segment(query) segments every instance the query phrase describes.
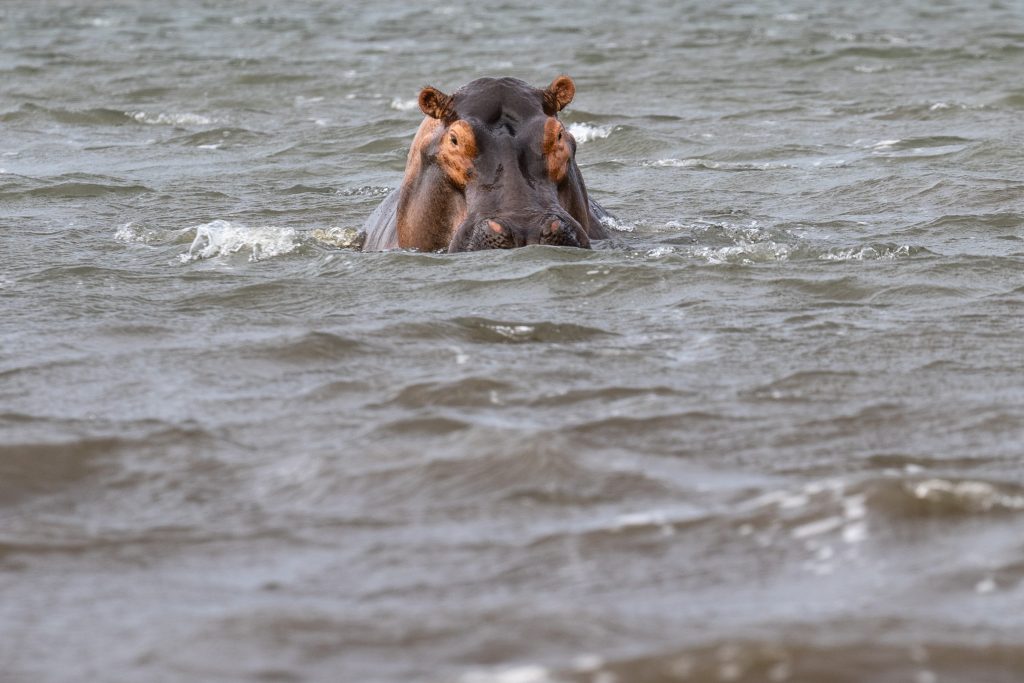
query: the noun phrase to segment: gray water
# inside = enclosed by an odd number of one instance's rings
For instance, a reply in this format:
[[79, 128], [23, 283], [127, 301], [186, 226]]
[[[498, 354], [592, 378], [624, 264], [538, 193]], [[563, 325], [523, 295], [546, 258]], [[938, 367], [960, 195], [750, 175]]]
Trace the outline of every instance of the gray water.
[[[2, 683], [86, 681], [271, 681], [485, 683], [732, 681], [1024, 681], [1024, 6], [1019, 2], [866, 2], [458, 3], [5, 0], [0, 7], [0, 674]], [[564, 117], [580, 143], [578, 159], [592, 194], [619, 218], [613, 238], [588, 251], [543, 247], [475, 254], [361, 253], [349, 246], [354, 230], [401, 177], [407, 148], [420, 117], [414, 97], [426, 83], [450, 91], [479, 76], [512, 75], [542, 86], [562, 72], [575, 77], [578, 95]]]

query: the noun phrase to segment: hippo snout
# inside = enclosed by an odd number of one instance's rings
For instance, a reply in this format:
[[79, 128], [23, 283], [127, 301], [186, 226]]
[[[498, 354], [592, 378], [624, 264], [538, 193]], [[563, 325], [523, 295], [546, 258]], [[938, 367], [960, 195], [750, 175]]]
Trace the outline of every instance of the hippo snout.
[[560, 246], [571, 246], [585, 248], [590, 248], [589, 239], [580, 225], [573, 220], [567, 221], [559, 217], [551, 217], [542, 228], [539, 234], [538, 243], [547, 245]]
[[509, 249], [532, 245], [570, 246], [581, 248], [590, 248], [590, 242], [586, 233], [577, 221], [560, 215], [551, 214], [539, 219], [520, 221], [504, 217], [487, 218], [476, 220], [468, 220], [459, 229], [449, 248], [450, 253], [491, 249]]

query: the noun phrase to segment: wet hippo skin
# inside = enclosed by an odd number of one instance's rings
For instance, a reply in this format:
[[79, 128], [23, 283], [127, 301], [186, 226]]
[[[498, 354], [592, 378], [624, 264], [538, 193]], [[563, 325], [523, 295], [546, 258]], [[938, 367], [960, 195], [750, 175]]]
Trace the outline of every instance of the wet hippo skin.
[[590, 248], [591, 240], [607, 238], [601, 219], [609, 214], [590, 199], [575, 159], [576, 141], [558, 118], [558, 113], [574, 99], [575, 85], [568, 76], [558, 76], [543, 90], [513, 78], [478, 78], [449, 96], [430, 86], [419, 92], [418, 104], [425, 115], [411, 146], [402, 185], [385, 199], [367, 220], [364, 251], [398, 248], [458, 252], [542, 244]]

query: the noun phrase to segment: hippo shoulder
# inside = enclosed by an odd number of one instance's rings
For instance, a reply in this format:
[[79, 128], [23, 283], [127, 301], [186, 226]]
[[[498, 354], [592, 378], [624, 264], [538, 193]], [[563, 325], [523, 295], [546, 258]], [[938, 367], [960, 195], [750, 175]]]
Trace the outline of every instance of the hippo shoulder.
[[399, 201], [399, 190], [392, 190], [366, 220], [363, 226], [363, 230], [366, 234], [366, 239], [363, 247], [363, 251], [377, 251], [398, 248], [397, 229], [397, 213]]

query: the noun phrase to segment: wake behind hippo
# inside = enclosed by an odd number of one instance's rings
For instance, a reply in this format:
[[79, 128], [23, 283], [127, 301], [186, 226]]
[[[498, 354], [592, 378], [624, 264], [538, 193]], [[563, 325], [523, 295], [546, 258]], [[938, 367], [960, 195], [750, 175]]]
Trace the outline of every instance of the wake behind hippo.
[[514, 78], [476, 79], [450, 96], [430, 86], [420, 91], [418, 103], [425, 116], [413, 140], [401, 186], [389, 195], [371, 215], [364, 226], [367, 234], [364, 250], [401, 248], [456, 252], [543, 244], [590, 248], [591, 240], [608, 238], [600, 219], [608, 214], [590, 198], [575, 159], [576, 141], [558, 118], [558, 114], [574, 97], [575, 85], [568, 76], [558, 76], [546, 89], [540, 90]]

